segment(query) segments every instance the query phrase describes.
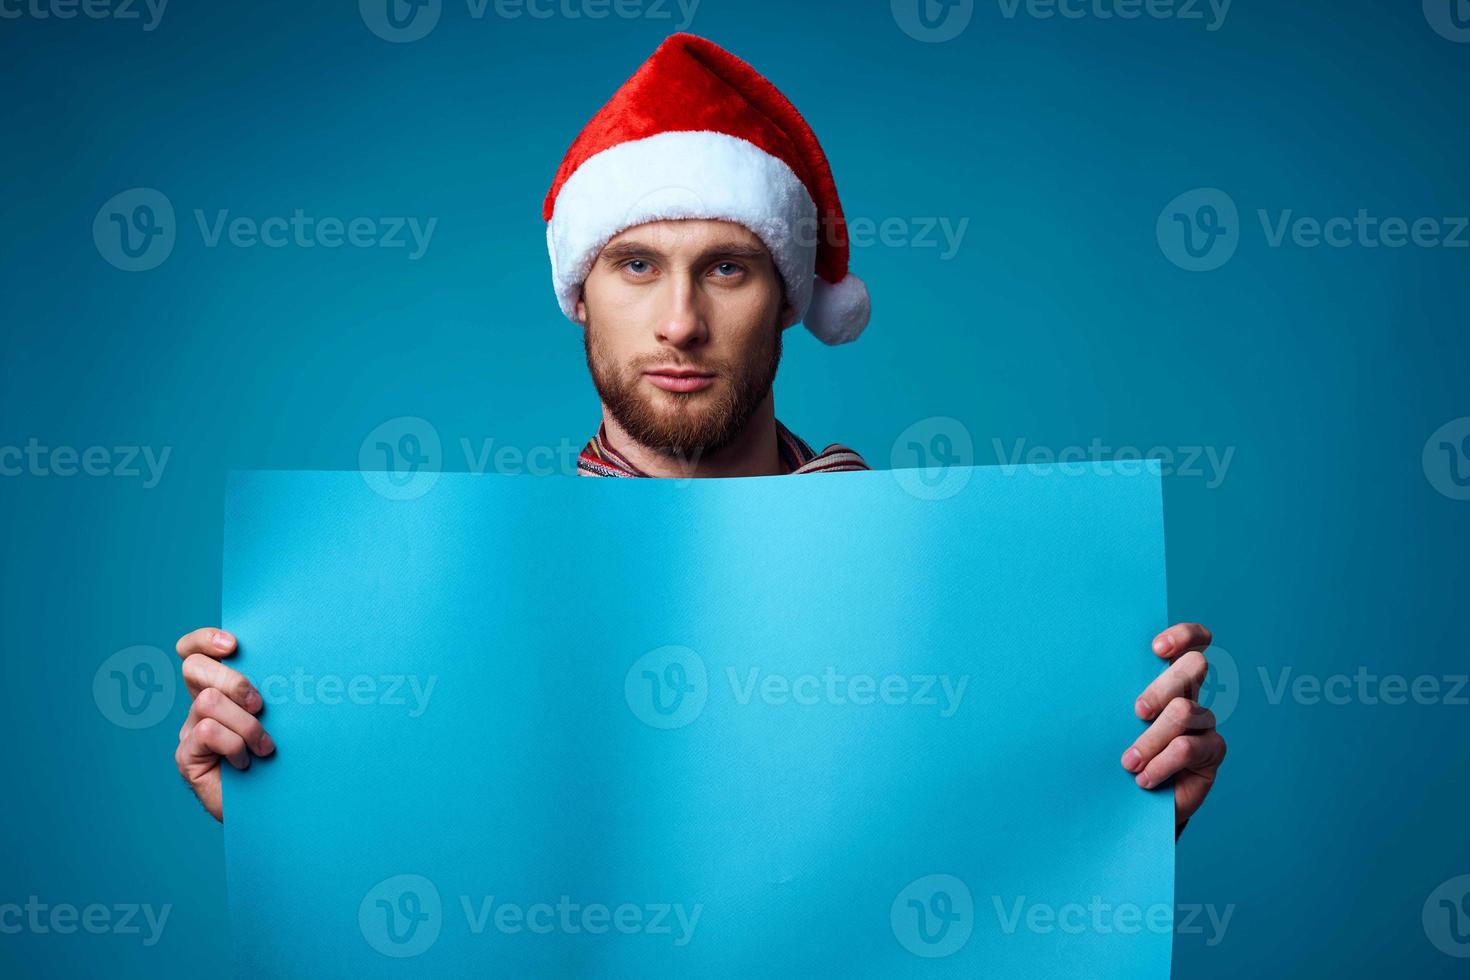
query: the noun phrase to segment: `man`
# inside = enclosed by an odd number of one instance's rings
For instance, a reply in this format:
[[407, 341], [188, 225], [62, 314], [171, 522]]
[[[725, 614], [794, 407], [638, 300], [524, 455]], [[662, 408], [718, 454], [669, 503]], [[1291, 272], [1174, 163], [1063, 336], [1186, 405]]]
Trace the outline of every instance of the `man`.
[[[596, 477], [726, 477], [826, 473], [869, 468], [856, 452], [834, 443], [818, 453], [776, 419], [772, 391], [786, 329], [799, 321], [829, 345], [855, 340], [870, 319], [866, 286], [849, 272], [845, 223], [828, 163], [814, 135], [792, 105], [750, 66], [702, 38], [679, 33], [670, 37], [581, 132], [564, 159], [544, 206], [554, 284], [562, 310], [583, 328], [586, 360], [602, 404], [602, 424], [579, 456], [578, 475]], [[1121, 756], [1123, 766], [1146, 791], [1172, 781], [1178, 834], [1208, 794], [1226, 750], [1212, 714], [1194, 700], [1206, 675], [1210, 632], [1197, 624], [1173, 625], [1153, 639], [1152, 652], [1170, 663], [1132, 706], [1137, 717], [1151, 724]], [[236, 638], [221, 629], [194, 630], [177, 641], [186, 684], [193, 698], [175, 757], [178, 769], [210, 814], [223, 820], [219, 768], [222, 758], [241, 770], [276, 748], [257, 718], [264, 700], [246, 678], [219, 661], [236, 651]]]

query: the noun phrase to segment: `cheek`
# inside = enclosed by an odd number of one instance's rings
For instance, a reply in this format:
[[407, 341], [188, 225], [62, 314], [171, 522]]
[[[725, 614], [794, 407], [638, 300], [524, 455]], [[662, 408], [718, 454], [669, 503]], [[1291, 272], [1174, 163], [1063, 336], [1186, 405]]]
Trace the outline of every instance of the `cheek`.
[[776, 329], [779, 310], [779, 294], [774, 298], [762, 291], [753, 290], [730, 296], [716, 306], [714, 337], [726, 338], [721, 346], [747, 352], [761, 349], [770, 343], [770, 335]]

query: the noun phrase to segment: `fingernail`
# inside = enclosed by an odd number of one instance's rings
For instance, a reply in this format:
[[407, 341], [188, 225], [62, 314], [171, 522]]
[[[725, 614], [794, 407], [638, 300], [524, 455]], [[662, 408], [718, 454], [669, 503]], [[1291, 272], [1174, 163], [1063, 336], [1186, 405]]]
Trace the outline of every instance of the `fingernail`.
[[1141, 698], [1136, 701], [1135, 708], [1136, 715], [1141, 719], [1148, 719], [1151, 715], [1152, 709], [1149, 703], [1145, 699]]
[[1140, 773], [1136, 778], [1137, 785], [1145, 789], [1150, 789], [1153, 780], [1145, 773]]
[[1135, 770], [1142, 760], [1141, 752], [1131, 747], [1123, 756], [1123, 764], [1126, 769], [1131, 772]]
[[216, 632], [212, 639], [213, 646], [221, 650], [227, 650], [231, 648], [234, 638], [227, 632], [221, 630]]
[[245, 700], [245, 708], [253, 714], [259, 711], [263, 705], [263, 699], [258, 691], [252, 689], [247, 694]]
[[1159, 654], [1167, 653], [1172, 649], [1173, 645], [1172, 639], [1167, 637], [1160, 637], [1154, 641], [1153, 646], [1154, 651]]
[[274, 752], [275, 748], [273, 741], [268, 733], [262, 733], [260, 741], [260, 745], [263, 755], [268, 755]]

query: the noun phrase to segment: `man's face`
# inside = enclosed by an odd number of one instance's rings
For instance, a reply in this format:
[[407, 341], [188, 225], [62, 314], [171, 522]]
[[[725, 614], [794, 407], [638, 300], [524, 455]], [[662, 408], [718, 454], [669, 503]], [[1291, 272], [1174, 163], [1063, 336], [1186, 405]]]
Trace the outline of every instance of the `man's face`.
[[780, 275], [761, 239], [742, 226], [724, 221], [686, 220], [649, 223], [620, 233], [603, 248], [586, 281], [576, 311], [584, 325], [587, 360], [598, 393], [614, 419], [643, 447], [683, 460], [715, 452], [732, 442], [769, 395], [781, 354], [781, 332], [793, 322], [795, 311], [786, 303]]

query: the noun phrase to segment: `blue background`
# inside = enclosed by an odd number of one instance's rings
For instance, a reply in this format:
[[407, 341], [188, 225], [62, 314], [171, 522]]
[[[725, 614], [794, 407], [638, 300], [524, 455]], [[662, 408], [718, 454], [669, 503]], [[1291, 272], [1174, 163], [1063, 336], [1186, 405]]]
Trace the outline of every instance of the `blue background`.
[[[1420, 461], [1425, 442], [1440, 425], [1470, 414], [1464, 311], [1470, 268], [1466, 249], [1270, 248], [1254, 213], [1444, 217], [1470, 213], [1463, 168], [1470, 48], [1433, 32], [1419, 4], [1235, 3], [1220, 30], [1176, 19], [1040, 19], [981, 3], [957, 38], [932, 45], [905, 34], [886, 2], [800, 4], [705, 0], [690, 26], [764, 70], [810, 118], [831, 157], [849, 217], [970, 220], [960, 251], [874, 244], [855, 249], [853, 266], [875, 295], [875, 321], [859, 343], [832, 349], [793, 329], [776, 389], [779, 417], [812, 442], [844, 441], [885, 467], [903, 430], [937, 416], [961, 421], [980, 464], [1001, 461], [996, 445], [1233, 448], [1223, 482], [1178, 473], [1165, 481], [1171, 618], [1206, 621], [1236, 667], [1238, 706], [1223, 726], [1231, 751], [1214, 794], [1178, 845], [1178, 901], [1235, 908], [1223, 941], [1177, 936], [1176, 975], [1462, 975], [1466, 963], [1436, 950], [1420, 922], [1430, 892], [1470, 868], [1465, 822], [1466, 706], [1273, 703], [1257, 674], [1465, 673], [1468, 503], [1437, 492]], [[22, 474], [0, 477], [0, 647], [8, 705], [0, 720], [6, 806], [0, 812], [0, 901], [173, 903], [162, 942], [145, 949], [135, 936], [0, 934], [0, 974], [182, 974], [228, 950], [220, 831], [182, 786], [171, 758], [188, 699], [181, 689], [167, 720], [137, 732], [112, 725], [91, 698], [93, 675], [113, 651], [144, 643], [169, 651], [180, 632], [219, 620], [221, 499], [227, 468], [355, 468], [365, 435], [388, 418], [422, 416], [443, 438], [445, 469], [466, 469], [460, 439], [525, 448], [583, 442], [598, 418], [578, 335], [553, 302], [539, 206], [562, 153], [582, 124], [678, 20], [474, 17], [451, 1], [428, 37], [396, 45], [373, 34], [353, 4], [188, 4], [175, 0], [152, 32], [136, 20], [1, 18], [0, 445], [171, 447], [163, 479]], [[267, 218], [300, 208], [312, 216], [439, 218], [427, 255], [409, 262], [406, 249], [204, 246], [192, 211]], [[1154, 225], [1169, 200], [1201, 186], [1220, 188], [1240, 207], [1239, 251], [1216, 272], [1187, 273], [1167, 259]], [[157, 269], [129, 274], [104, 261], [91, 226], [108, 199], [135, 186], [165, 193], [178, 215], [177, 244]], [[1031, 637], [1033, 654], [1088, 638], [1084, 622], [1071, 635]]]

